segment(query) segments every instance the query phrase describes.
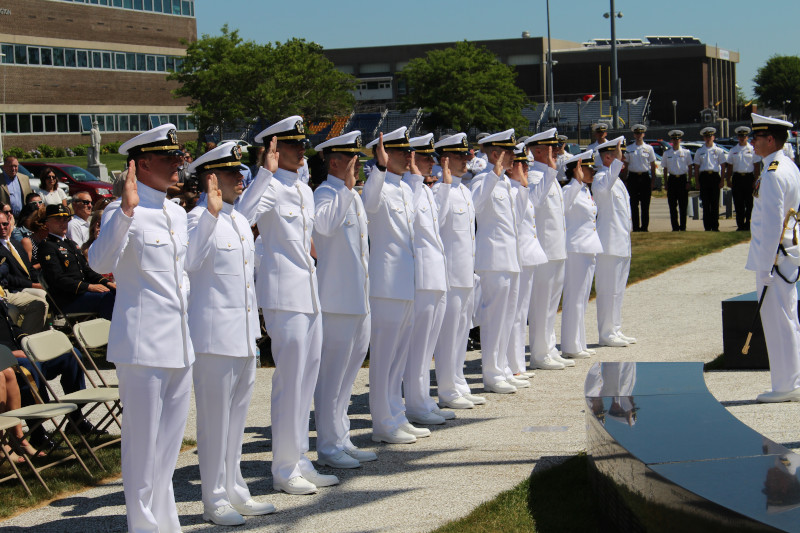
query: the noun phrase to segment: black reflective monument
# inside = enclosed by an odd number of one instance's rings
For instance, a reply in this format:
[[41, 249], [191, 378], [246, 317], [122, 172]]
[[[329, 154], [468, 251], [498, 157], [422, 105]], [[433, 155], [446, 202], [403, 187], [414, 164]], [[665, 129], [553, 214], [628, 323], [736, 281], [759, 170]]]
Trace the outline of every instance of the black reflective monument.
[[710, 394], [704, 382], [702, 363], [596, 363], [591, 367], [585, 383], [587, 439], [595, 489], [607, 530], [662, 532], [800, 531], [800, 456], [761, 435], [735, 418]]

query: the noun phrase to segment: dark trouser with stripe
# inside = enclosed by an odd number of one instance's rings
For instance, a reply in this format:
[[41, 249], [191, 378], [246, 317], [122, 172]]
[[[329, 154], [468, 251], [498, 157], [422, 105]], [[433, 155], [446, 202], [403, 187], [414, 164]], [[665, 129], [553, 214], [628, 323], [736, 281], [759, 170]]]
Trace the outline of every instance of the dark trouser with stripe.
[[[651, 198], [652, 184], [651, 177], [649, 172], [638, 173], [636, 172], [628, 172], [628, 187], [630, 198], [632, 225], [633, 231], [647, 231], [649, 223], [649, 207]], [[641, 217], [639, 209], [641, 205]]]
[[736, 214], [737, 229], [743, 231], [750, 229], [750, 220], [753, 203], [753, 187], [755, 178], [753, 173], [733, 173], [732, 192], [734, 207]]
[[699, 177], [700, 197], [703, 204], [703, 223], [705, 231], [718, 231], [719, 225], [719, 186], [721, 178], [719, 172], [702, 171]]
[[669, 175], [667, 183], [667, 196], [670, 213], [671, 224], [673, 231], [686, 231], [686, 215], [688, 203], [687, 176], [685, 175]]

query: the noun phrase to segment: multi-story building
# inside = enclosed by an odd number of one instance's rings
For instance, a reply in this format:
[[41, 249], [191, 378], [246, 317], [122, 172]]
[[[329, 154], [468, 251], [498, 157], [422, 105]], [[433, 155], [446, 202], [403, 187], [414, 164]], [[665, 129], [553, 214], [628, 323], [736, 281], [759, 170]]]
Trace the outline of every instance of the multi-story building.
[[178, 83], [166, 79], [167, 73], [179, 66], [187, 48], [181, 41], [194, 41], [197, 34], [193, 0], [1, 0], [0, 5], [0, 84], [0, 118], [2, 122], [2, 147], [18, 147], [28, 150], [42, 144], [58, 147], [66, 147], [89, 143], [88, 134], [93, 120], [97, 121], [104, 143], [124, 140], [136, 133], [166, 122], [175, 123], [179, 131], [195, 131], [186, 107], [189, 99], [175, 99], [172, 94]]

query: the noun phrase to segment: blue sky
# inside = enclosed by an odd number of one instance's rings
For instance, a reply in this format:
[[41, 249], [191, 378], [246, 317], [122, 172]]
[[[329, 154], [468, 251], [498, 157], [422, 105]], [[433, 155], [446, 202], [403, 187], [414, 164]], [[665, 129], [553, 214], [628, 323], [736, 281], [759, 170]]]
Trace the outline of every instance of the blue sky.
[[[300, 2], [265, 0], [194, 0], [199, 35], [218, 34], [221, 26], [226, 22], [244, 38], [258, 42], [281, 41], [294, 37], [315, 41], [326, 48], [334, 48], [472, 40], [519, 38], [524, 30], [535, 36], [547, 36], [545, 0], [510, 1], [506, 0], [406, 0], [402, 2], [368, 2], [349, 0], [307, 0]], [[800, 55], [800, 41], [796, 27], [800, 19], [800, 0], [777, 0], [757, 2], [740, 0], [677, 0], [658, 2], [650, 0], [616, 0], [614, 8], [625, 16], [617, 21], [617, 37], [622, 38], [643, 38], [648, 35], [692, 35], [705, 43], [741, 53], [736, 78], [747, 96], [752, 96], [752, 80], [758, 69], [773, 55]], [[610, 36], [610, 22], [602, 16], [609, 8], [609, 0], [551, 0], [551, 37], [581, 42]], [[756, 12], [752, 6], [768, 6], [770, 11]]]

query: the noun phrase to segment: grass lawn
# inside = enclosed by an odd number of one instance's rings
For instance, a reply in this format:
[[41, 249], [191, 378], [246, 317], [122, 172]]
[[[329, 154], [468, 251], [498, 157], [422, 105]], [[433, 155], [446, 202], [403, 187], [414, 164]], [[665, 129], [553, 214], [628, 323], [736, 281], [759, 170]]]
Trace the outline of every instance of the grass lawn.
[[[78, 166], [83, 168], [87, 168], [87, 156], [75, 156], [73, 157], [59, 157], [36, 159], [25, 159], [19, 160], [20, 164], [24, 167], [26, 162], [44, 162], [68, 164]], [[115, 153], [113, 154], [102, 154], [99, 161], [107, 166], [109, 173], [112, 171], [121, 171], [125, 169], [127, 156]]]

